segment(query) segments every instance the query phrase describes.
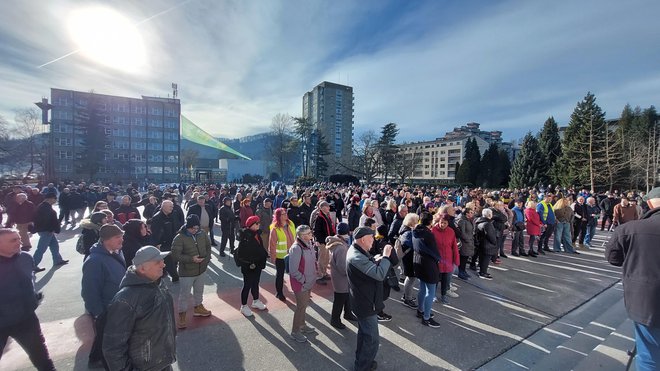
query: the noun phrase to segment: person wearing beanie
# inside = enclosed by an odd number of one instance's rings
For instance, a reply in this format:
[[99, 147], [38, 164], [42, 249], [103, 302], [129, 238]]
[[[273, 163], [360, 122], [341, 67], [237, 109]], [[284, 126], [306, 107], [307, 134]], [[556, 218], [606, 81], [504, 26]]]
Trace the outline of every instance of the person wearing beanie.
[[105, 213], [99, 211], [91, 214], [89, 218], [82, 219], [80, 224], [82, 232], [81, 233], [83, 239], [84, 255], [84, 260], [89, 256], [90, 252], [90, 248], [98, 241], [99, 237], [99, 232], [102, 225], [106, 224], [107, 220], [107, 217]]
[[341, 321], [340, 316], [343, 310], [345, 318], [351, 320], [357, 320], [351, 311], [349, 299], [349, 288], [346, 267], [346, 254], [348, 250], [349, 238], [349, 224], [342, 222], [337, 225], [337, 235], [327, 237], [326, 241], [326, 245], [331, 255], [330, 263], [331, 273], [331, 279], [334, 291], [334, 297], [330, 323], [334, 327], [341, 330], [347, 328]]
[[89, 256], [84, 260], [82, 271], [82, 285], [81, 295], [83, 299], [86, 311], [91, 315], [94, 322], [96, 334], [89, 357], [89, 368], [95, 368], [103, 367], [104, 362], [102, 351], [102, 343], [105, 321], [105, 316], [107, 309], [113, 298], [118, 291], [126, 270], [126, 264], [121, 249], [123, 241], [123, 231], [114, 224], [105, 224], [99, 228], [99, 240], [93, 244], [89, 251]]
[[266, 310], [266, 305], [259, 298], [259, 283], [262, 270], [266, 267], [267, 253], [263, 246], [263, 242], [259, 231], [261, 228], [261, 222], [259, 216], [250, 216], [246, 221], [246, 226], [239, 232], [239, 242], [236, 250], [234, 256], [236, 264], [241, 268], [241, 272], [243, 276], [243, 287], [241, 293], [241, 303], [240, 312], [247, 317], [253, 316], [252, 310], [247, 306], [248, 294], [252, 294], [252, 300], [251, 308], [261, 310]]
[[175, 262], [178, 262], [178, 273], [180, 286], [178, 304], [178, 317], [177, 328], [184, 329], [187, 327], [187, 313], [189, 297], [190, 297], [192, 288], [194, 301], [193, 316], [198, 317], [207, 317], [211, 315], [211, 311], [207, 310], [202, 303], [203, 299], [205, 277], [204, 276], [211, 257], [211, 243], [209, 235], [200, 228], [200, 218], [195, 214], [188, 214], [185, 225], [180, 228], [172, 243], [172, 257]]

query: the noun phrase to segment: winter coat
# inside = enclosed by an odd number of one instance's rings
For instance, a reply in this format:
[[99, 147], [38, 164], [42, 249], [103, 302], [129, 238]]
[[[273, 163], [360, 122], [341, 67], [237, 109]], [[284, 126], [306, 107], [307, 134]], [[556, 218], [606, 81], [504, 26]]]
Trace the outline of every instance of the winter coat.
[[101, 225], [96, 224], [91, 222], [91, 220], [86, 218], [81, 220], [81, 234], [83, 239], [84, 255], [87, 256], [90, 254], [90, 249], [99, 239], [99, 233]]
[[43, 201], [37, 208], [35, 213], [34, 226], [34, 232], [45, 232], [60, 233], [61, 227], [56, 213], [51, 204], [47, 201]]
[[152, 245], [156, 246], [161, 245], [160, 248], [163, 251], [170, 251], [171, 249], [172, 242], [176, 234], [183, 224], [177, 216], [173, 212], [168, 215], [159, 210], [154, 216], [151, 221], [151, 230], [152, 232], [150, 240]]
[[28, 316], [33, 315], [38, 305], [37, 297], [34, 286], [34, 262], [32, 256], [26, 252], [22, 251], [10, 257], [0, 256], [0, 330], [17, 324], [25, 320]]
[[355, 242], [348, 248], [346, 267], [349, 284], [349, 298], [353, 313], [359, 318], [364, 318], [375, 315], [384, 309], [383, 297], [384, 295], [383, 282], [391, 265], [389, 259], [385, 257], [377, 261], [366, 251]]
[[601, 200], [599, 205], [601, 209], [604, 213], [606, 215], [613, 216], [614, 206], [618, 204], [617, 203], [615, 198], [611, 197], [606, 197], [602, 200]]
[[431, 230], [419, 223], [412, 232], [413, 236], [413, 250], [414, 248], [413, 264], [415, 276], [425, 283], [434, 284], [439, 283], [439, 265], [441, 258], [439, 254], [435, 238]]
[[32, 223], [34, 219], [36, 209], [34, 204], [28, 200], [26, 200], [21, 204], [16, 203], [13, 208], [9, 217], [11, 219], [11, 223], [22, 224]]
[[[211, 257], [211, 242], [208, 234], [200, 230], [194, 235], [190, 234], [188, 230], [183, 227], [174, 238], [172, 244], [172, 258], [179, 262], [178, 267], [179, 276], [184, 277], [195, 277], [203, 274], [206, 270]], [[204, 259], [201, 263], [197, 263], [193, 262], [194, 255]]]
[[324, 212], [319, 212], [317, 217], [313, 226], [313, 231], [315, 239], [321, 244], [324, 244], [327, 237], [330, 236], [335, 235], [335, 226], [330, 216], [323, 213]]
[[358, 204], [352, 203], [349, 208], [348, 217], [348, 221], [349, 229], [350, 231], [354, 231], [360, 224], [360, 219], [361, 215], [360, 208]]
[[223, 205], [218, 212], [218, 218], [221, 224], [221, 230], [228, 233], [235, 218], [234, 212], [230, 206]]
[[476, 234], [477, 248], [481, 251], [487, 255], [496, 255], [499, 250], [497, 244], [497, 232], [494, 227], [492, 220], [484, 217], [479, 217], [475, 222], [476, 230]]
[[[205, 227], [210, 229], [212, 228], [215, 217], [215, 213], [212, 206], [208, 204], [205, 204], [204, 207], [208, 216], [208, 225], [203, 225], [200, 227]], [[201, 222], [202, 211], [201, 210], [201, 206], [197, 204], [194, 204], [189, 207], [187, 216], [188, 215], [194, 214], [199, 217]]]
[[410, 227], [403, 225], [399, 232], [399, 238], [401, 241], [403, 255], [400, 258], [405, 276], [410, 277], [415, 277], [414, 273], [413, 258], [414, 254], [412, 234], [412, 230]]
[[524, 211], [526, 222], [526, 230], [528, 235], [532, 236], [538, 236], [541, 234], [540, 230], [542, 223], [539, 215], [535, 208], [526, 208]]
[[108, 308], [103, 340], [103, 354], [110, 370], [162, 370], [176, 361], [176, 348], [175, 337], [176, 333], [173, 298], [162, 280], [152, 281], [137, 274], [133, 265], [127, 271], [120, 285], [120, 290], [117, 294]]
[[310, 245], [306, 245], [298, 237], [289, 250], [289, 270], [291, 289], [296, 293], [303, 291], [307, 291], [311, 290], [316, 280], [317, 275], [316, 258], [316, 254], [314, 248]]
[[457, 243], [460, 255], [463, 256], [473, 256], [475, 251], [474, 232], [474, 226], [473, 221], [467, 218], [463, 212], [456, 219], [455, 226], [460, 230], [460, 234], [457, 235]]
[[141, 219], [140, 213], [136, 207], [131, 205], [122, 205], [113, 211], [115, 220], [119, 221], [121, 224], [125, 224], [128, 220], [133, 219]]
[[450, 273], [454, 271], [454, 265], [459, 266], [460, 261], [456, 237], [453, 229], [448, 227], [443, 230], [437, 224], [430, 229], [433, 235], [441, 258], [439, 265], [440, 273]]
[[254, 215], [253, 209], [249, 206], [249, 203], [244, 203], [244, 205], [240, 207], [239, 211], [240, 227], [244, 228], [246, 222], [249, 217]]
[[126, 265], [122, 253], [112, 254], [103, 246], [102, 242], [99, 241], [90, 248], [90, 256], [84, 261], [82, 271], [82, 284], [81, 295], [83, 299], [86, 310], [95, 318], [104, 313], [115, 295], [119, 290], [120, 284], [126, 272]]
[[[253, 231], [248, 228], [243, 228], [239, 234], [239, 241], [237, 249], [235, 252], [235, 257], [236, 263], [240, 265], [242, 273], [245, 273], [257, 269], [261, 270], [265, 268], [268, 255], [262, 244], [262, 240], [260, 234]], [[249, 268], [253, 263], [255, 268]]]
[[257, 209], [256, 214], [260, 219], [260, 227], [259, 231], [262, 233], [269, 232], [269, 225], [271, 224], [273, 216], [273, 209], [271, 208], [266, 209], [263, 205], [259, 205]]
[[398, 236], [399, 236], [399, 232], [401, 228], [402, 224], [404, 218], [400, 216], [401, 215], [397, 212], [394, 216], [390, 226], [389, 229], [388, 237], [388, 241], [393, 245], [395, 241]]
[[647, 212], [641, 220], [626, 223], [616, 228], [606, 247], [605, 256], [612, 265], [623, 266], [623, 277], [624, 301], [629, 317], [634, 321], [647, 326], [656, 328], [660, 327], [660, 305], [658, 301], [660, 294], [660, 250], [657, 243], [660, 239], [660, 208], [655, 208]]
[[570, 206], [568, 206], [555, 210], [555, 214], [557, 221], [557, 222], [566, 223], [571, 223], [573, 218], [574, 213]]
[[326, 248], [330, 251], [331, 255], [330, 265], [331, 269], [331, 278], [334, 290], [337, 293], [349, 293], [349, 287], [346, 263], [346, 257], [349, 246], [348, 245], [348, 239], [341, 236], [329, 236], [326, 240]]
[[136, 219], [130, 219], [124, 226], [124, 240], [122, 246], [122, 251], [127, 267], [133, 264], [133, 259], [137, 251], [142, 247], [148, 245], [149, 236], [141, 236], [141, 228], [142, 222]]

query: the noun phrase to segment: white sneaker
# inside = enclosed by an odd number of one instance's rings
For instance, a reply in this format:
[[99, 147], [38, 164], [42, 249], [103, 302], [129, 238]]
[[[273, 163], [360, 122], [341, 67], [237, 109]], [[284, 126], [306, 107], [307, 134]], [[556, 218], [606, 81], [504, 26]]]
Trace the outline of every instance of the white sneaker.
[[452, 298], [456, 298], [459, 297], [459, 293], [458, 295], [455, 291], [448, 291], [447, 293], [447, 297], [448, 296]]
[[451, 285], [450, 283], [450, 290], [448, 291], [455, 291], [459, 288], [457, 286], [452, 283]]
[[246, 305], [242, 305], [240, 309], [240, 311], [245, 317], [249, 317], [253, 316], [253, 313], [250, 308]]
[[260, 310], [264, 310], [267, 308], [265, 304], [258, 299], [255, 300], [254, 299], [251, 305], [252, 308]]

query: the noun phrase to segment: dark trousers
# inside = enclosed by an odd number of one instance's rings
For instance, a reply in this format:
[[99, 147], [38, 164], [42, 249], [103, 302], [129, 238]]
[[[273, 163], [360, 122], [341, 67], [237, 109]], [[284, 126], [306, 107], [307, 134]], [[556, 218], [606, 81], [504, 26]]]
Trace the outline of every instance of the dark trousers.
[[578, 240], [580, 244], [583, 244], [586, 233], [587, 225], [586, 220], [584, 223], [581, 219], [576, 219], [573, 226], [574, 233], [572, 242], [575, 243], [577, 239], [577, 242]]
[[466, 267], [468, 260], [471, 257], [464, 255], [460, 255], [459, 270], [459, 272], [464, 272], [466, 271]]
[[371, 370], [372, 363], [375, 359], [379, 345], [379, 336], [377, 316], [375, 315], [365, 317], [358, 317], [358, 327], [357, 340], [356, 357], [354, 367], [354, 371], [362, 371]]
[[506, 255], [504, 251], [504, 244], [506, 237], [506, 235], [504, 235], [503, 231], [498, 231], [497, 242], [500, 256], [505, 255]]
[[25, 319], [18, 323], [8, 327], [0, 328], [0, 360], [9, 337], [12, 337], [25, 351], [28, 355], [32, 363], [38, 371], [47, 370], [55, 370], [53, 362], [50, 358], [46, 345], [44, 337], [41, 330], [39, 321], [35, 313], [31, 312]]
[[517, 253], [521, 254], [525, 252], [524, 247], [524, 242], [523, 231], [514, 231], [512, 243], [512, 247], [511, 249], [512, 253]]
[[69, 223], [70, 215], [70, 210], [68, 209], [60, 209], [59, 219], [58, 217], [58, 219], [60, 223], [64, 220], [67, 223]]
[[227, 241], [229, 241], [230, 245], [230, 249], [232, 253], [235, 248], [235, 237], [234, 232], [232, 227], [227, 228], [223, 227], [221, 230], [222, 232], [221, 241], [219, 250], [222, 252], [224, 251], [226, 247]]
[[607, 221], [609, 220], [608, 229], [611, 227], [613, 220], [613, 215], [611, 214], [605, 214], [601, 222], [601, 231], [603, 231], [605, 227]]
[[331, 313], [331, 322], [335, 323], [339, 323], [342, 310], [344, 311], [344, 315], [351, 315], [351, 310], [349, 300], [349, 293], [342, 293], [334, 292], [334, 296], [333, 305]]
[[258, 268], [253, 270], [244, 268], [242, 266], [241, 270], [243, 274], [243, 280], [244, 278], [243, 287], [241, 293], [241, 301], [242, 305], [247, 305], [248, 296], [251, 291], [253, 300], [259, 299], [259, 285], [261, 273], [262, 269]]
[[210, 227], [209, 230], [209, 235], [212, 245], [216, 245], [216, 243], [214, 237], [214, 222], [212, 222]]
[[[530, 253], [535, 252], [534, 249], [534, 243], [536, 239], [537, 236], [533, 235], [530, 235], [529, 238], [529, 251]], [[539, 248], [537, 248], [537, 252], [539, 249]], [[539, 242], [539, 246], [540, 248], [540, 243]]]
[[542, 248], [547, 251], [549, 248], [548, 246], [549, 240], [553, 233], [555, 229], [555, 224], [547, 224], [545, 230], [542, 234], [539, 239], [538, 247], [539, 251]]
[[102, 341], [104, 332], [104, 328], [106, 320], [106, 316], [105, 312], [98, 316], [94, 321], [95, 336], [90, 353], [89, 358], [89, 363], [93, 363], [101, 361], [106, 369], [108, 369], [107, 365], [103, 356], [102, 347]]
[[283, 290], [284, 278], [285, 268], [285, 264], [284, 259], [281, 259], [277, 258], [275, 262], [276, 270], [276, 277], [275, 281], [276, 291], [278, 296], [284, 296]]
[[[177, 263], [173, 258], [171, 254], [164, 258], [165, 268], [165, 270], [173, 280], [178, 280], [179, 276], [177, 270]], [[171, 246], [169, 245], [162, 244], [161, 247], [161, 251], [165, 252], [167, 251], [171, 251]]]
[[451, 273], [440, 273], [440, 283], [441, 295], [444, 296], [446, 295], [448, 290], [449, 290], [450, 284]]
[[492, 256], [485, 253], [482, 253], [479, 258], [479, 273], [482, 274], [486, 274], [488, 269], [489, 264], [491, 260]]

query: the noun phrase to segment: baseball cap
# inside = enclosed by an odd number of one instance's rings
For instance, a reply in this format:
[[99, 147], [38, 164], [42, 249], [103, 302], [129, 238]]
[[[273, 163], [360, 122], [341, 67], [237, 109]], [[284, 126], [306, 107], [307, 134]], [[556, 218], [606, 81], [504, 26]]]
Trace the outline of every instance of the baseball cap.
[[648, 192], [648, 194], [643, 197], [643, 200], [646, 201], [656, 198], [660, 198], [660, 187], [655, 187]]
[[135, 256], [133, 259], [133, 265], [137, 266], [151, 261], [160, 261], [164, 260], [166, 256], [170, 255], [170, 252], [162, 252], [154, 246], [148, 245], [141, 248], [137, 251]]

